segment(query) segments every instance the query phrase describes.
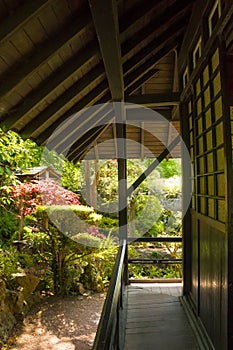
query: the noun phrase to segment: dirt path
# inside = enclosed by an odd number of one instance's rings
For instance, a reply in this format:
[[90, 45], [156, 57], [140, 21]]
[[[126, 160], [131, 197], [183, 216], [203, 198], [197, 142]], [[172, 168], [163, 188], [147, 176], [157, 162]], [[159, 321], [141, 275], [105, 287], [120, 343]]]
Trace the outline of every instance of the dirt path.
[[2, 348], [6, 350], [90, 350], [92, 346], [105, 297], [104, 294], [93, 294], [81, 300], [76, 297], [68, 297], [64, 298], [56, 297], [49, 297], [45, 299], [38, 305], [33, 308], [24, 320], [23, 324], [18, 324], [13, 335], [9, 340], [6, 346]]

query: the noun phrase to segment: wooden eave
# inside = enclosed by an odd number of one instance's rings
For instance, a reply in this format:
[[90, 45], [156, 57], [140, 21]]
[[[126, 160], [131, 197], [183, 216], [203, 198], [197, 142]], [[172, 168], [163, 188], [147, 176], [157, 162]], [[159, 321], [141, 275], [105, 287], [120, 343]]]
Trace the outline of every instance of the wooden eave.
[[[46, 145], [53, 133], [57, 131], [56, 140], [60, 139], [55, 148], [58, 152], [67, 152], [67, 145], [71, 147], [68, 153], [71, 160], [77, 160], [90, 153], [91, 148], [106, 137], [116, 138], [116, 133], [109, 131], [114, 129], [114, 116], [109, 117], [99, 114], [99, 118], [105, 120], [107, 127], [98, 127], [97, 116], [88, 115], [85, 125], [93, 125], [93, 132], [84, 128], [80, 139], [76, 139], [73, 131], [63, 138], [64, 134], [59, 135], [57, 128], [74, 114], [78, 113], [78, 125], [86, 116], [85, 111], [88, 107], [112, 101], [128, 102], [159, 110], [165, 118], [172, 119], [174, 109], [179, 103], [179, 93], [173, 89], [175, 63], [174, 52], [180, 48], [195, 1], [175, 0], [149, 2], [139, 1], [107, 0], [104, 4], [99, 0], [44, 0], [32, 1], [22, 0], [6, 1], [0, 0], [0, 17], [2, 21], [0, 28], [0, 126], [5, 130], [11, 129], [17, 131], [25, 138], [32, 138], [40, 145]], [[99, 158], [106, 156], [99, 147], [98, 152]], [[151, 144], [153, 154], [159, 154], [161, 147], [156, 151]], [[137, 123], [144, 123], [143, 117]], [[129, 125], [127, 133], [132, 134]], [[146, 143], [146, 136], [140, 138]], [[135, 157], [143, 155], [140, 151]]]

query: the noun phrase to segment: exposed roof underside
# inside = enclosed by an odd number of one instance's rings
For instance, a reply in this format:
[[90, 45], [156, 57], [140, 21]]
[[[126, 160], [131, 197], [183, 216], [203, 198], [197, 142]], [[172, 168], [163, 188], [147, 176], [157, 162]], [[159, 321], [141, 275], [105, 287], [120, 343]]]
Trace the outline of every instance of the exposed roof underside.
[[[157, 111], [168, 120], [172, 120], [179, 131], [178, 113], [179, 91], [177, 57], [191, 13], [194, 1], [180, 0], [153, 1], [135, 0], [88, 0], [0, 0], [0, 116], [0, 127], [17, 131], [25, 138], [31, 138], [41, 145], [46, 145], [50, 137], [55, 134], [57, 144], [53, 142], [53, 148], [60, 152], [64, 152], [71, 160], [78, 160], [84, 157], [115, 158], [117, 154], [114, 111], [102, 105], [93, 110], [89, 107], [111, 101], [129, 102], [135, 105], [126, 107], [125, 114], [127, 126], [127, 134], [130, 139], [143, 145], [136, 147], [128, 145], [128, 158], [136, 158], [158, 155], [164, 147], [168, 145], [172, 136], [170, 124], [165, 122], [161, 131], [161, 138], [154, 137], [153, 128], [158, 129], [158, 125], [151, 115], [147, 118], [147, 113], [143, 114], [140, 106], [137, 112], [137, 105], [143, 105]], [[76, 113], [75, 125], [70, 124], [70, 116]], [[178, 148], [172, 156], [178, 156]], [[68, 124], [60, 127], [66, 120]]]

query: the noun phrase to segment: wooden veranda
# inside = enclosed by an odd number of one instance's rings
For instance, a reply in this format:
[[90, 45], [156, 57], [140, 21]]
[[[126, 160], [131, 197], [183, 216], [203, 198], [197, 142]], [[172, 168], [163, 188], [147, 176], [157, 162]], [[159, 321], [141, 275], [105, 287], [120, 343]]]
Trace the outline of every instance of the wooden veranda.
[[[196, 339], [201, 339], [206, 348], [221, 350], [233, 349], [233, 191], [232, 187], [233, 171], [232, 165], [233, 87], [233, 0], [158, 0], [154, 1], [134, 0], [0, 0], [0, 128], [15, 130], [25, 138], [30, 138], [74, 161], [93, 159], [118, 159], [119, 187], [119, 221], [121, 245], [113, 277], [96, 340], [95, 347], [101, 350], [123, 349], [123, 332], [125, 328], [124, 303], [127, 290], [130, 297], [140, 299], [139, 295], [132, 293], [128, 286], [128, 267], [127, 245], [123, 244], [129, 239], [127, 229], [127, 198], [158, 162], [165, 158], [183, 156], [183, 198], [186, 203], [183, 222], [183, 281], [182, 304], [196, 330]], [[131, 188], [126, 189], [126, 158], [142, 159], [155, 158], [153, 166], [138, 179]], [[151, 348], [155, 349], [160, 339], [154, 327], [151, 331]], [[139, 333], [138, 344], [144, 337], [144, 333]], [[157, 307], [157, 300], [157, 296], [150, 297]]]

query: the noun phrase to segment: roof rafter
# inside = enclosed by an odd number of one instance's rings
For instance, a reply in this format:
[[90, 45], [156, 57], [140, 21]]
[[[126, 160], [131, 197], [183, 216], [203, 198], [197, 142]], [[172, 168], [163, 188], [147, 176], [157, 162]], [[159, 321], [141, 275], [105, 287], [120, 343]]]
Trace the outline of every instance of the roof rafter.
[[[4, 124], [9, 122], [8, 127], [11, 127], [24, 116], [41, 101], [41, 99], [45, 98], [47, 94], [51, 93], [53, 88], [56, 89], [57, 85], [64, 79], [64, 75], [61, 74], [57, 75], [49, 79], [48, 88], [46, 89], [42, 83], [41, 89], [34, 91], [26, 97], [22, 106], [17, 109], [16, 111], [11, 113], [11, 118], [6, 118], [6, 121], [4, 121]], [[23, 131], [28, 137], [30, 132], [34, 132], [39, 126], [39, 121], [42, 122], [49, 119], [62, 108], [64, 108], [65, 104], [69, 102], [68, 99], [69, 94], [68, 92], [61, 96], [50, 106], [34, 120], [30, 122], [27, 131], [27, 125]], [[164, 32], [153, 44], [153, 46], [149, 45], [137, 56], [136, 64], [147, 57], [145, 53], [151, 54], [154, 46], [158, 50], [162, 44], [163, 44], [167, 37], [171, 37], [168, 42], [173, 41], [175, 39], [171, 36], [175, 29], [173, 24], [173, 26]], [[77, 63], [81, 64], [81, 61], [85, 62], [85, 59], [87, 62], [89, 57], [91, 58], [94, 51], [97, 45], [94, 42], [89, 45], [90, 52], [88, 54], [88, 48], [86, 48], [86, 54], [85, 54], [78, 58], [78, 60], [74, 59], [63, 69], [68, 71], [68, 76], [72, 70], [76, 71], [75, 70]], [[129, 79], [131, 85], [131, 89], [127, 91], [128, 94], [133, 92], [156, 72], [151, 70], [144, 74], [142, 79], [139, 78], [139, 72], [134, 73], [137, 80], [137, 84], [133, 84], [133, 82]], [[134, 64], [135, 58], [133, 58], [125, 63], [124, 67], [131, 69], [132, 65]], [[178, 34], [182, 27], [179, 23], [178, 28]], [[100, 71], [100, 77], [103, 72]], [[83, 60], [81, 60], [82, 56], [83, 56]], [[93, 74], [97, 77], [95, 73]], [[51, 85], [51, 81], [53, 82]], [[124, 73], [127, 74], [128, 72]]]
[[116, 0], [106, 0], [103, 5], [103, 0], [89, 0], [89, 2], [96, 30], [105, 67], [107, 79], [108, 79], [110, 89], [113, 100], [123, 100], [124, 96], [124, 90], [123, 73], [121, 55], [121, 49], [119, 37], [118, 14], [117, 9], [117, 5]]
[[2, 44], [9, 39], [9, 37], [15, 33], [18, 30], [23, 27], [26, 22], [27, 22], [40, 11], [52, 1], [50, 0], [38, 0], [36, 1], [24, 1], [22, 5], [21, 3], [18, 7], [17, 10], [3, 21], [1, 22], [0, 29], [0, 44]]
[[54, 90], [64, 83], [64, 81], [72, 76], [76, 75], [79, 70], [88, 63], [95, 58], [95, 56], [97, 45], [95, 42], [92, 42], [87, 45], [86, 49], [80, 52], [73, 57], [60, 68], [54, 72], [52, 76], [50, 76], [39, 86], [37, 90], [32, 91], [24, 100], [22, 105], [14, 112], [12, 114], [9, 110], [8, 114], [10, 114], [10, 118], [4, 114], [0, 119], [0, 126], [3, 124], [10, 128], [14, 127], [14, 124], [22, 118], [40, 103], [45, 98]]
[[37, 143], [39, 144], [43, 144], [44, 145], [48, 139], [56, 129], [57, 128], [68, 118], [73, 114], [88, 106], [98, 102], [103, 103], [109, 101], [111, 97], [109, 93], [108, 92], [108, 86], [106, 81], [103, 81], [98, 85], [80, 101], [77, 103], [64, 114], [60, 117], [50, 126], [38, 136], [36, 138]]
[[150, 1], [146, 1], [142, 0], [139, 4], [135, 3], [133, 3], [133, 10], [131, 7], [124, 16], [119, 20], [119, 24], [120, 34], [122, 34], [126, 31], [132, 26], [139, 20], [147, 15], [151, 13], [151, 11], [157, 8], [159, 8], [160, 5], [164, 3], [164, 0], [157, 0], [156, 2]]
[[[69, 147], [68, 155], [69, 159], [70, 157], [72, 158], [76, 156], [77, 151], [81, 149], [86, 142], [86, 134], [91, 134], [89, 135], [95, 134], [95, 139], [97, 138], [96, 131], [96, 130], [100, 130], [110, 123], [112, 123], [112, 121], [114, 117], [113, 111], [107, 108], [107, 112], [105, 113], [101, 111], [97, 113], [93, 120], [93, 124], [91, 126], [90, 124], [85, 126], [85, 131], [81, 137], [77, 137], [77, 135], [72, 135], [74, 136], [73, 138], [68, 141], [70, 141], [69, 146], [71, 145], [71, 147]], [[97, 125], [99, 124], [99, 120], [100, 120], [102, 125]], [[98, 119], [99, 115], [101, 117]]]
[[163, 49], [165, 45], [170, 47], [173, 48], [177, 46], [177, 42], [181, 38], [181, 34], [184, 29], [186, 21], [185, 23], [180, 21], [177, 22], [173, 24], [175, 25], [170, 26], [157, 38], [147, 45], [146, 47], [142, 48], [138, 54], [134, 56], [130, 59], [126, 61], [123, 65], [124, 76], [128, 74], [138, 66], [150, 58], [156, 53]]
[[22, 129], [21, 132], [22, 136], [26, 138], [28, 137], [40, 127], [42, 123], [48, 120], [52, 117], [68, 104], [72, 99], [83, 91], [88, 87], [89, 87], [98, 80], [104, 75], [104, 71], [103, 67], [101, 63], [89, 72], [83, 77], [74, 84], [53, 102], [44, 110]]
[[177, 45], [177, 41], [171, 41], [170, 45], [165, 47], [159, 51], [141, 66], [129, 74], [126, 78], [126, 84], [125, 84], [127, 87], [124, 94], [129, 95], [131, 94], [136, 90], [155, 74], [157, 71], [154, 67], [157, 62], [163, 57], [171, 51]]
[[95, 106], [86, 109], [83, 113], [79, 113], [80, 115], [76, 119], [72, 121], [71, 125], [67, 125], [62, 131], [62, 139], [60, 132], [53, 140], [54, 145], [53, 148], [58, 152], [64, 152], [68, 148], [70, 148], [70, 145], [74, 143], [74, 142], [81, 137], [80, 134], [85, 134], [87, 130], [94, 127], [99, 124], [103, 124], [103, 119], [107, 117], [107, 122], [109, 119], [111, 110], [109, 110], [109, 105], [103, 104]]
[[80, 159], [81, 158], [83, 159], [95, 144], [97, 145], [97, 140], [109, 129], [111, 125], [111, 121], [110, 121], [103, 126], [95, 133], [91, 130], [88, 138], [86, 135], [85, 140], [87, 144], [86, 148], [85, 146], [85, 144], [83, 150], [79, 151], [80, 152], [74, 155], [76, 156], [72, 159], [74, 162]]
[[168, 23], [173, 21], [174, 20], [175, 22], [180, 21], [180, 17], [184, 12], [186, 8], [187, 10], [189, 6], [190, 7], [189, 1], [188, 3], [187, 0], [181, 0], [177, 3], [176, 1], [174, 4], [167, 8], [165, 8], [163, 12], [159, 14], [157, 19], [153, 18], [153, 20], [149, 24], [137, 33], [135, 34], [133, 38], [132, 37], [123, 43], [122, 48], [122, 57], [123, 57], [128, 54], [138, 46], [149, 36], [154, 33], [154, 34], [162, 28], [163, 28], [164, 24], [164, 23]]
[[126, 100], [128, 102], [145, 106], [155, 107], [158, 106], [169, 106], [178, 105], [180, 101], [180, 94], [178, 93], [157, 93], [155, 94], [134, 95], [132, 95], [127, 97]]
[[6, 73], [1, 79], [3, 83], [0, 87], [0, 99], [4, 98], [10, 94], [25, 78], [31, 75], [43, 64], [51, 57], [58, 52], [60, 48], [66, 45], [70, 42], [82, 32], [84, 28], [91, 25], [91, 19], [90, 12], [87, 8], [80, 16], [79, 21], [74, 20], [68, 24], [62, 29], [60, 28], [58, 33], [53, 36], [57, 39], [48, 40], [46, 43], [42, 43], [41, 47], [39, 47], [31, 57], [28, 57], [24, 65], [22, 61], [20, 64], [20, 70], [18, 66]]

